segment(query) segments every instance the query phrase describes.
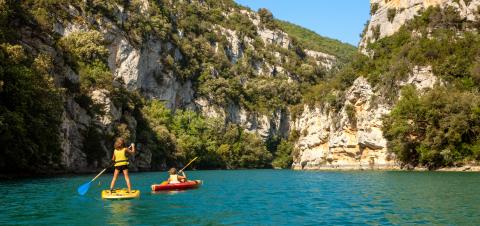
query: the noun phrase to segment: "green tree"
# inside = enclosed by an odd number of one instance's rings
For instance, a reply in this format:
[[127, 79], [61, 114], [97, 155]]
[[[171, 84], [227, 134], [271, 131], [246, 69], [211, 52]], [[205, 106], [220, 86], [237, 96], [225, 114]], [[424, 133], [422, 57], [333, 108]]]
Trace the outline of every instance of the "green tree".
[[478, 159], [478, 143], [480, 131], [480, 119], [477, 111], [480, 104], [478, 96], [475, 94], [463, 92], [458, 90], [441, 87], [432, 90], [420, 97], [413, 87], [407, 87], [402, 90], [402, 97], [390, 114], [384, 121], [384, 132], [387, 139], [389, 148], [397, 154], [402, 162], [414, 165], [420, 164], [433, 169], [444, 166], [449, 166], [457, 164], [461, 164], [464, 159]]
[[98, 59], [105, 59], [108, 55], [108, 49], [104, 46], [105, 42], [102, 34], [98, 31], [93, 30], [86, 32], [74, 32], [68, 35], [69, 36], [62, 37], [59, 43], [62, 48], [70, 54], [74, 61], [88, 62], [92, 62]]
[[279, 168], [285, 169], [286, 168], [290, 168], [293, 162], [292, 152], [293, 152], [294, 147], [292, 143], [286, 140], [282, 140], [278, 146], [277, 145], [277, 149], [275, 153], [275, 157], [272, 163], [273, 166]]
[[0, 98], [0, 140], [3, 156], [0, 161], [0, 167], [3, 172], [34, 172], [59, 169], [60, 156], [61, 152], [59, 142], [58, 132], [61, 121], [62, 109], [62, 102], [61, 91], [56, 88], [50, 75], [32, 69], [31, 60], [26, 54], [22, 46], [5, 44], [0, 44], [0, 79], [1, 83]]
[[272, 14], [268, 9], [264, 8], [260, 8], [259, 10], [258, 8], [258, 14], [260, 18], [261, 23], [267, 28], [272, 30], [276, 28], [276, 24], [274, 20], [274, 18]]

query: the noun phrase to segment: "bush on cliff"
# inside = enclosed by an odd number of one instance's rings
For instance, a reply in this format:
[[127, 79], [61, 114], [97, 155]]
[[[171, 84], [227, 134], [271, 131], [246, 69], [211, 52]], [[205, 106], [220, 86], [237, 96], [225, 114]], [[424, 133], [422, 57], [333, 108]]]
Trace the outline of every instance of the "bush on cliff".
[[2, 158], [0, 158], [0, 168], [3, 173], [25, 172], [39, 172], [60, 169], [60, 157], [61, 151], [59, 141], [58, 132], [61, 121], [62, 109], [62, 102], [61, 91], [55, 87], [54, 83], [49, 74], [44, 73], [31, 64], [36, 61], [28, 57], [21, 46], [2, 43], [0, 47], [0, 139]]
[[479, 156], [480, 124], [480, 97], [476, 94], [443, 87], [437, 87], [421, 96], [416, 92], [414, 87], [409, 86], [402, 89], [402, 96], [392, 111], [384, 120], [384, 130], [385, 136], [389, 141], [388, 145], [391, 150], [395, 152], [403, 163], [415, 165], [420, 164], [432, 169], [444, 166], [451, 166], [457, 164], [461, 164], [463, 160], [480, 160]]

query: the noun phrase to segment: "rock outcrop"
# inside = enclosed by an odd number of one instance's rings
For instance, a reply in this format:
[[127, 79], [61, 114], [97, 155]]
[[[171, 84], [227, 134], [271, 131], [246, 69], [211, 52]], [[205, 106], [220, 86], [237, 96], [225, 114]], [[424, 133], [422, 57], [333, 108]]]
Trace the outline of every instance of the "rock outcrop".
[[423, 9], [425, 9], [431, 6], [441, 6], [439, 7], [451, 6], [458, 10], [461, 16], [471, 21], [475, 20], [475, 13], [480, 5], [480, 1], [470, 1], [460, 0], [456, 1], [448, 0], [371, 0], [371, 7], [373, 11], [371, 13], [371, 18], [366, 31], [359, 45], [361, 51], [365, 52], [365, 48], [369, 42], [373, 42], [384, 37], [394, 34], [407, 21], [412, 19]]
[[[387, 142], [382, 133], [382, 117], [390, 112], [394, 104], [384, 98], [380, 87], [372, 87], [364, 78], [359, 77], [350, 88], [345, 91], [345, 99], [341, 109], [336, 111], [326, 104], [310, 108], [306, 106], [302, 114], [293, 124], [293, 129], [300, 131], [300, 137], [296, 145], [296, 154], [293, 165], [293, 169], [394, 169], [399, 167], [394, 155], [387, 150]], [[371, 19], [359, 46], [360, 52], [370, 55], [366, 49], [367, 45], [397, 32], [407, 21], [412, 19], [423, 10], [431, 6], [452, 7], [460, 12], [460, 16], [469, 21], [478, 20], [476, 15], [480, 2], [476, 0], [470, 1], [460, 0], [456, 1], [444, 0], [371, 0]], [[409, 76], [401, 81], [397, 81], [396, 88], [397, 92], [402, 86], [413, 85], [421, 94], [435, 85], [441, 85], [445, 83], [435, 76], [431, 66], [414, 66]], [[401, 95], [394, 90], [389, 90], [392, 94]]]
[[347, 91], [344, 107], [337, 112], [326, 106], [310, 109], [306, 106], [303, 113], [295, 123], [295, 128], [301, 130], [301, 135], [296, 146], [299, 150], [299, 154], [294, 163], [293, 169], [387, 169], [396, 167], [394, 160], [388, 153], [386, 147], [386, 140], [382, 137], [381, 127], [382, 125], [381, 116], [389, 112], [391, 106], [377, 105], [373, 105], [373, 99], [376, 95], [373, 91], [371, 85], [363, 78], [361, 77], [356, 80], [351, 88]]
[[[382, 100], [382, 94], [370, 85], [366, 79], [360, 76], [346, 92], [345, 100], [342, 108], [336, 111], [327, 105], [319, 106], [311, 108], [305, 105], [303, 112], [293, 124], [293, 129], [300, 131], [300, 137], [295, 147], [298, 153], [294, 158], [293, 169], [396, 169], [400, 168], [395, 160], [395, 156], [387, 150], [387, 142], [382, 133], [382, 117], [390, 112], [393, 106]], [[415, 67], [410, 76], [399, 84], [399, 86], [413, 84], [419, 91], [431, 88], [439, 81], [431, 72], [431, 67]]]

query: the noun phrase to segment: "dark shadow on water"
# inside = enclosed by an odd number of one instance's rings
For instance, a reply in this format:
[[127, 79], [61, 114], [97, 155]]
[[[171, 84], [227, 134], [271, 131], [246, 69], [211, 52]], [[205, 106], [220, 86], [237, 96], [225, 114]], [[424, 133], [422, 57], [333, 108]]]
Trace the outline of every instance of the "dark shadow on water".
[[174, 195], [187, 192], [187, 190], [172, 190], [168, 191], [152, 191], [151, 194], [156, 195], [162, 195], [160, 194], [169, 195]]

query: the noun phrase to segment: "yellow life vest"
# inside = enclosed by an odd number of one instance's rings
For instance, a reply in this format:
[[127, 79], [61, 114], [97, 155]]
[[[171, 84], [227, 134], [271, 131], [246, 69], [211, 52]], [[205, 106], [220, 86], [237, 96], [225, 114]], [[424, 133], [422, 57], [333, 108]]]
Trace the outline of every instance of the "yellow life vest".
[[178, 181], [178, 176], [176, 173], [175, 175], [171, 175], [169, 176], [170, 180], [170, 182], [168, 183], [173, 184], [180, 183], [179, 179]]
[[123, 149], [116, 149], [114, 150], [115, 162], [115, 166], [120, 166], [127, 165], [129, 164], [127, 155], [126, 154], [126, 148], [121, 148]]

